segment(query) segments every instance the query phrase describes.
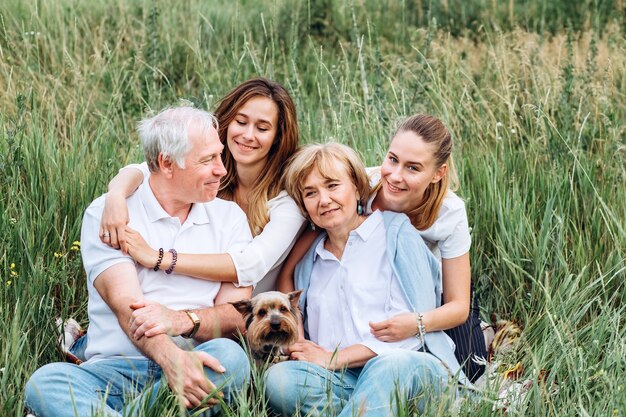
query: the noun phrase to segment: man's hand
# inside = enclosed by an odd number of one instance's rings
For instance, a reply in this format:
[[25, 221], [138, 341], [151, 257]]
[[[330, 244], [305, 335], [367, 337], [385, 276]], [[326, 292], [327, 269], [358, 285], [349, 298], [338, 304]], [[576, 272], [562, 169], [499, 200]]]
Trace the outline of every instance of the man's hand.
[[187, 333], [193, 329], [193, 323], [184, 311], [172, 310], [154, 301], [145, 300], [132, 303], [129, 307], [133, 310], [129, 322], [129, 332], [133, 339], [138, 340], [145, 336], [149, 338], [161, 334], [166, 334], [170, 336], [176, 336]]
[[[220, 402], [216, 396], [223, 397], [223, 393], [219, 392], [215, 393], [216, 387], [206, 376], [203, 366], [210, 368], [216, 372], [223, 373], [225, 369], [218, 360], [205, 352], [189, 352], [178, 349], [171, 352], [162, 366], [163, 371], [170, 387], [187, 409], [204, 405], [212, 406]], [[213, 398], [205, 401], [208, 396], [213, 394]]]

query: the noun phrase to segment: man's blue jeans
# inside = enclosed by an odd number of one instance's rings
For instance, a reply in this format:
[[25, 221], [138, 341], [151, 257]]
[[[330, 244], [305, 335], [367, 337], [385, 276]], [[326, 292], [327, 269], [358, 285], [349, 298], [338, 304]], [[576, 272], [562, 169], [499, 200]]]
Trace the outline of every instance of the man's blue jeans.
[[354, 368], [339, 372], [333, 372], [314, 364], [298, 361], [290, 361], [279, 363], [270, 367], [265, 374], [266, 392], [270, 407], [281, 415], [292, 416], [298, 409], [301, 415], [338, 415], [342, 417], [363, 416], [372, 417], [397, 415], [398, 406], [407, 405], [409, 399], [418, 398], [418, 408], [423, 409], [425, 402], [439, 395], [447, 385], [449, 373], [446, 367], [435, 357], [428, 353], [403, 350], [398, 350], [370, 359], [363, 368]]
[[[67, 363], [52, 363], [39, 368], [26, 383], [25, 396], [26, 407], [38, 417], [79, 417], [90, 416], [93, 410], [102, 410], [106, 416], [121, 416], [125, 407], [124, 415], [132, 415], [133, 407], [137, 408], [146, 401], [149, 405], [156, 397], [160, 387], [166, 381], [161, 379], [163, 370], [156, 363], [150, 360], [105, 359], [100, 361], [78, 365]], [[229, 403], [248, 379], [250, 371], [248, 358], [242, 348], [230, 339], [216, 339], [204, 343], [196, 347], [195, 351], [204, 351], [218, 359], [227, 371], [223, 374], [217, 373], [205, 367], [205, 372], [210, 381], [224, 393], [224, 402]], [[211, 414], [218, 412], [220, 407], [216, 406], [210, 409]]]

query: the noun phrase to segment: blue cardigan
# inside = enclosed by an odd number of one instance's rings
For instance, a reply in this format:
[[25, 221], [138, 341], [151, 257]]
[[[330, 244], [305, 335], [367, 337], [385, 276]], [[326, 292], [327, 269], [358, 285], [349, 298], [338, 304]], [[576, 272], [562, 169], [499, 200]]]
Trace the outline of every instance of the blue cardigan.
[[[399, 281], [400, 286], [412, 311], [417, 312], [430, 311], [440, 306], [442, 289], [440, 269], [439, 263], [429, 250], [420, 236], [410, 222], [406, 215], [389, 211], [382, 212], [386, 232], [387, 246], [387, 253], [394, 275]], [[443, 331], [433, 331], [425, 334], [425, 342], [429, 352], [441, 360], [458, 379], [463, 384], [470, 385], [460, 366], [448, 341], [447, 337]], [[317, 244], [327, 235], [323, 232], [314, 242], [310, 249], [296, 267], [295, 272], [295, 289], [303, 290], [300, 300], [300, 308], [304, 316], [305, 330], [307, 326], [306, 307], [307, 291], [309, 287]]]

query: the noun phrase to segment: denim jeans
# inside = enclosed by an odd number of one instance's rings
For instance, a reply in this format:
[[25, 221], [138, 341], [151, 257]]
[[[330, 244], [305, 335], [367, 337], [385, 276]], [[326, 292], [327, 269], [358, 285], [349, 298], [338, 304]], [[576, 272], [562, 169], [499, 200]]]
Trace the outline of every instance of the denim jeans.
[[74, 356], [82, 361], [86, 361], [85, 351], [87, 347], [88, 333], [85, 333], [82, 337], [78, 338], [70, 347], [69, 350]]
[[[106, 359], [77, 365], [66, 363], [52, 363], [39, 368], [31, 377], [25, 387], [25, 406], [38, 417], [79, 417], [90, 416], [93, 410], [98, 410], [107, 416], [132, 415], [145, 405], [151, 405], [162, 385], [167, 383], [162, 377], [162, 371], [159, 365], [148, 359]], [[224, 402], [229, 403], [248, 379], [250, 370], [248, 358], [242, 348], [230, 339], [215, 339], [200, 345], [193, 350], [206, 352], [218, 359], [227, 371], [223, 374], [217, 373], [205, 367], [205, 372], [210, 381], [224, 393]], [[209, 409], [209, 415], [219, 412], [219, 405]]]
[[339, 372], [330, 371], [317, 365], [306, 362], [290, 361], [279, 363], [270, 367], [265, 374], [266, 393], [270, 408], [281, 415], [290, 416], [299, 411], [301, 415], [338, 415], [342, 417], [360, 416], [375, 417], [396, 415], [398, 407], [406, 404], [409, 399], [418, 398], [418, 409], [422, 410], [426, 401], [431, 400], [446, 387], [449, 376], [447, 368], [435, 357], [428, 353], [403, 350], [398, 350], [370, 359], [363, 368], [354, 368]]

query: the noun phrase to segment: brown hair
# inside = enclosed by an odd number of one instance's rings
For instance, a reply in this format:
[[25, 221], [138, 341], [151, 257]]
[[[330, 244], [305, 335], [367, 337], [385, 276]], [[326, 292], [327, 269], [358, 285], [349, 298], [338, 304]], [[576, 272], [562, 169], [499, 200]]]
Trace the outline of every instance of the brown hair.
[[[394, 138], [399, 132], [413, 132], [423, 141], [432, 145], [434, 149], [435, 166], [438, 168], [447, 163], [447, 171], [439, 181], [430, 184], [425, 191], [422, 200], [418, 202], [416, 207], [406, 213], [414, 227], [420, 230], [425, 230], [432, 226], [436, 219], [448, 189], [455, 191], [458, 187], [458, 177], [452, 155], [453, 143], [452, 138], [447, 128], [438, 118], [424, 114], [415, 114], [402, 122], [394, 134]], [[373, 191], [378, 192], [381, 188], [380, 180]]]
[[[260, 96], [270, 98], [278, 108], [276, 136], [267, 156], [267, 162], [259, 178], [250, 192], [249, 198], [250, 204], [247, 215], [249, 225], [253, 235], [258, 235], [269, 221], [267, 202], [278, 194], [282, 188], [280, 179], [289, 157], [295, 152], [298, 142], [298, 131], [296, 109], [291, 97], [284, 87], [273, 81], [263, 78], [255, 78], [242, 83], [219, 101], [215, 114], [219, 122], [218, 134], [222, 143], [226, 144], [228, 127], [241, 107], [252, 98]], [[227, 146], [225, 146], [222, 155], [223, 160], [227, 173], [222, 182], [218, 197], [228, 200], [234, 200], [235, 191], [238, 184], [236, 162]]]
[[357, 189], [361, 206], [365, 207], [370, 195], [369, 180], [364, 166], [358, 154], [351, 147], [333, 142], [323, 144], [309, 144], [304, 146], [290, 159], [288, 167], [285, 169], [283, 181], [287, 192], [296, 202], [305, 216], [310, 219], [306, 211], [302, 194], [306, 178], [316, 167], [324, 179], [336, 179], [332, 176], [343, 167]]

